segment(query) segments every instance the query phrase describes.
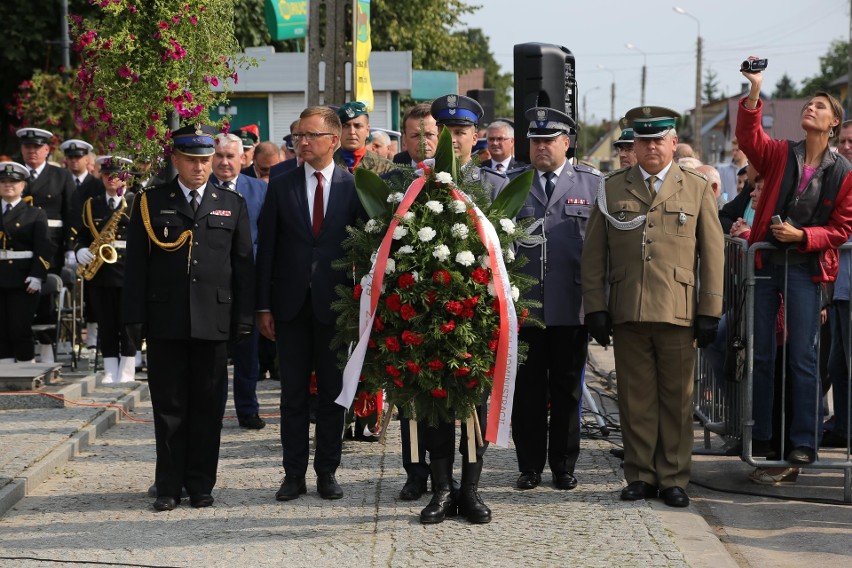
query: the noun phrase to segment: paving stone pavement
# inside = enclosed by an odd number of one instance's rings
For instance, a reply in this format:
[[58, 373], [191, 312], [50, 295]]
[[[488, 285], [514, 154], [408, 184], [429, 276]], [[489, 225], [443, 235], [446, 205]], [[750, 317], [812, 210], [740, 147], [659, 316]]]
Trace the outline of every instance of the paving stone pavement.
[[[480, 492], [493, 511], [494, 522], [477, 526], [455, 518], [433, 526], [421, 526], [417, 518], [428, 497], [414, 503], [397, 500], [405, 475], [401, 465], [398, 422], [390, 423], [386, 444], [346, 442], [338, 478], [346, 496], [337, 502], [319, 499], [311, 469], [308, 474], [308, 494], [293, 502], [275, 502], [274, 495], [282, 478], [278, 419], [272, 416], [262, 431], [244, 431], [230, 418], [224, 428], [215, 506], [196, 510], [185, 502], [173, 512], [155, 513], [145, 492], [152, 481], [154, 466], [153, 424], [121, 420], [75, 458], [59, 468], [0, 519], [0, 565], [24, 568], [73, 563], [77, 565], [250, 567], [275, 566], [469, 566], [688, 566], [687, 560], [656, 511], [645, 502], [628, 503], [617, 500], [623, 483], [618, 461], [609, 454], [610, 442], [585, 438], [577, 467], [578, 489], [566, 492], [551, 488], [548, 472], [541, 487], [524, 493], [513, 488], [517, 473], [514, 451], [492, 446], [487, 452]], [[277, 412], [278, 383], [266, 381], [259, 384], [262, 412]], [[132, 414], [151, 419], [150, 402], [142, 401]], [[22, 418], [18, 429], [38, 428], [38, 417]], [[9, 411], [3, 411], [0, 420], [5, 426]]]

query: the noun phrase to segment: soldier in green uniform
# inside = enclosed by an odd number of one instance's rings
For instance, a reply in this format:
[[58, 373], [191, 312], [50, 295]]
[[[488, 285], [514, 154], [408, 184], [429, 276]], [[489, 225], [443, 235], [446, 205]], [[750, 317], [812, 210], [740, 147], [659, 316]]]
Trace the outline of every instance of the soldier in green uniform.
[[365, 168], [379, 175], [383, 175], [395, 169], [394, 164], [389, 160], [368, 149], [366, 142], [370, 132], [369, 115], [365, 104], [358, 101], [351, 101], [339, 107], [336, 112], [342, 123], [342, 132], [339, 149], [334, 153], [334, 162], [353, 174], [356, 167]]

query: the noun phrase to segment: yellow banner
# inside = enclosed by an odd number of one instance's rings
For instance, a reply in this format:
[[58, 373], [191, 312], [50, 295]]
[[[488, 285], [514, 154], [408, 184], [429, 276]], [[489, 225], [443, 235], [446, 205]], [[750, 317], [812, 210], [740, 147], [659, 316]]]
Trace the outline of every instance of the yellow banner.
[[354, 95], [353, 99], [364, 103], [369, 111], [373, 111], [374, 99], [369, 69], [369, 58], [371, 51], [370, 0], [357, 0], [355, 14], [355, 60], [354, 83]]

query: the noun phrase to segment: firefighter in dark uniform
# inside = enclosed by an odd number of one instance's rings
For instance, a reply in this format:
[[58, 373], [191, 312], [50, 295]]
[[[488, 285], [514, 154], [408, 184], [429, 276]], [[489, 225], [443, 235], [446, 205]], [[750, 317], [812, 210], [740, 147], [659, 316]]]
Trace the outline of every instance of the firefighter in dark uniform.
[[79, 232], [79, 241], [76, 256], [81, 267], [78, 271], [86, 281], [89, 302], [94, 306], [104, 367], [102, 383], [130, 382], [134, 380], [136, 347], [127, 334], [121, 322], [121, 302], [124, 279], [127, 228], [134, 195], [125, 192], [129, 168], [132, 164], [131, 160], [115, 156], [103, 156], [96, 161], [101, 167], [104, 191], [99, 194], [90, 196], [82, 204], [82, 228]]
[[0, 363], [31, 362], [34, 358], [34, 348], [32, 326], [42, 284], [46, 278], [51, 245], [48, 236], [47, 218], [45, 212], [31, 206], [21, 199], [30, 172], [24, 165], [14, 162], [0, 162], [0, 204], [2, 211], [0, 222]]
[[551, 108], [538, 107], [526, 110], [531, 165], [520, 170], [533, 169], [535, 173], [530, 193], [516, 218], [534, 218], [539, 228], [533, 232], [542, 238], [520, 243], [517, 252], [530, 260], [521, 270], [537, 282], [526, 292], [528, 297], [542, 303], [542, 307], [531, 310], [531, 315], [543, 322], [544, 329], [528, 324], [521, 328], [519, 338], [529, 346], [528, 358], [518, 369], [512, 417], [512, 430], [520, 474], [515, 484], [520, 490], [532, 489], [539, 485], [545, 464], [549, 463], [554, 487], [563, 490], [575, 489], [577, 482], [574, 472], [580, 449], [580, 421], [579, 410], [589, 334], [585, 326], [580, 279], [580, 262], [587, 223], [601, 180], [599, 171], [584, 165], [573, 165], [566, 159], [571, 136], [576, 130], [574, 121], [563, 112]]
[[[44, 210], [48, 218], [49, 234], [53, 248], [50, 260], [50, 271], [60, 275], [63, 265], [76, 270], [76, 257], [74, 252], [76, 244], [76, 222], [79, 217], [79, 210], [73, 178], [68, 170], [46, 163], [50, 152], [49, 144], [53, 136], [51, 132], [36, 128], [22, 128], [16, 132], [21, 144], [21, 151], [24, 163], [31, 174], [23, 195], [35, 207]], [[40, 354], [42, 362], [54, 362], [53, 345], [55, 341], [55, 331], [39, 333]], [[42, 298], [37, 310], [36, 323], [51, 323], [55, 321], [55, 310], [49, 298]]]
[[123, 301], [124, 322], [135, 345], [140, 345], [144, 329], [147, 338], [148, 380], [154, 414], [157, 459], [155, 480], [158, 496], [153, 506], [157, 511], [171, 510], [180, 503], [181, 488], [186, 487], [193, 508], [213, 505], [212, 490], [215, 486], [223, 411], [221, 400], [226, 374], [227, 342], [230, 337], [248, 336], [252, 331], [254, 278], [253, 249], [246, 202], [239, 193], [209, 184], [216, 131], [208, 126], [187, 126], [174, 132], [172, 162], [179, 175], [171, 182], [143, 190], [136, 196], [128, 230]]

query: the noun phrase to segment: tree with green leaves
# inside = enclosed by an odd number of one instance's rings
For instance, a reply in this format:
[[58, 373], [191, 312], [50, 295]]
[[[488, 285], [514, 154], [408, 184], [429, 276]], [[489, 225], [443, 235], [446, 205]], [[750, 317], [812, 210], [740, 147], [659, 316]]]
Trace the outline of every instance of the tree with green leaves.
[[712, 68], [708, 68], [705, 73], [703, 87], [703, 101], [709, 103], [718, 100], [720, 97], [720, 91], [718, 77], [717, 73]]
[[819, 58], [820, 64], [820, 73], [804, 81], [800, 93], [808, 97], [817, 91], [823, 91], [837, 93], [838, 89], [830, 86], [830, 84], [848, 72], [848, 63], [849, 41], [835, 40], [830, 45], [827, 53]]
[[772, 97], [778, 99], [789, 99], [798, 97], [799, 93], [795, 86], [795, 84], [790, 76], [786, 73], [784, 73], [776, 84], [774, 92], [772, 93]]

